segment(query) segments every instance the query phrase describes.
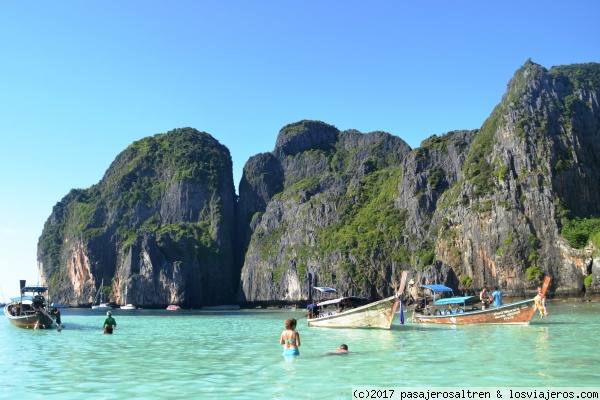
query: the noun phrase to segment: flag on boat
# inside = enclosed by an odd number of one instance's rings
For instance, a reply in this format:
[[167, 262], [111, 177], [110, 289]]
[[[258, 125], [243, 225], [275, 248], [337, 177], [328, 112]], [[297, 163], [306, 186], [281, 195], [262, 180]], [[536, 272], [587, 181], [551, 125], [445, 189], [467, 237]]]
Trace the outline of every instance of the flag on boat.
[[404, 316], [402, 303], [400, 300], [399, 314], [400, 324], [404, 324]]

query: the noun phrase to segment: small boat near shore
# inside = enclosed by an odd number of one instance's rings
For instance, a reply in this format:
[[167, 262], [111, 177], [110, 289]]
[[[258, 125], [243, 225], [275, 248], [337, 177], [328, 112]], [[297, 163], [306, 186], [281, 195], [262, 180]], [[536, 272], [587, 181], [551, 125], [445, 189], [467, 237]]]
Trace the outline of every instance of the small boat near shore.
[[[326, 301], [315, 304], [317, 309], [313, 314], [309, 309], [309, 315], [313, 317], [306, 320], [309, 327], [342, 328], [369, 328], [390, 329], [394, 316], [399, 304], [399, 299], [396, 295], [381, 300], [366, 304], [367, 299], [363, 297], [350, 296]], [[339, 308], [334, 311], [326, 311], [326, 306], [333, 306]], [[356, 305], [361, 303], [365, 305], [360, 306]], [[339, 309], [343, 306], [343, 310]]]
[[25, 286], [25, 281], [21, 281], [21, 297], [11, 298], [11, 302], [4, 307], [4, 312], [10, 323], [18, 327], [29, 329], [51, 329], [54, 323], [54, 321], [48, 311], [46, 295], [48, 288], [44, 286], [33, 285], [29, 286]]
[[[528, 299], [500, 306], [493, 306], [484, 310], [480, 310], [475, 307], [471, 308], [465, 307], [466, 301], [474, 296], [444, 298], [436, 299], [437, 295], [442, 292], [452, 291], [451, 289], [442, 285], [424, 285], [423, 287], [431, 290], [433, 301], [431, 306], [427, 306], [419, 313], [415, 311], [411, 319], [413, 322], [437, 324], [450, 324], [454, 325], [467, 324], [496, 324], [519, 325], [528, 325], [533, 317], [537, 309], [534, 299]], [[541, 295], [544, 297], [550, 283], [550, 277], [546, 277], [541, 288]], [[442, 310], [438, 306], [446, 306]]]
[[167, 310], [172, 311], [176, 311], [181, 309], [181, 307], [177, 305], [168, 305], [166, 309]]
[[[397, 294], [380, 300], [369, 303], [367, 298], [358, 296], [348, 296], [312, 304], [307, 307], [309, 312], [307, 320], [308, 327], [341, 328], [363, 328], [390, 329], [393, 321], [394, 316], [399, 307], [401, 295], [405, 285], [407, 272], [403, 271], [402, 280]], [[314, 288], [322, 293], [336, 293], [335, 289], [327, 287], [316, 287]], [[327, 311], [327, 307], [335, 307], [335, 311]]]

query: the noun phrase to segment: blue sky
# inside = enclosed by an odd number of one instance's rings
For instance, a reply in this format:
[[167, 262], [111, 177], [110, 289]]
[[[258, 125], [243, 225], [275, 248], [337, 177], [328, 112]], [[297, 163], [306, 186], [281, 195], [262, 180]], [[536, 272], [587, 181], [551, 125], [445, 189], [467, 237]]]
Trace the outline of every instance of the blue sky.
[[413, 149], [429, 136], [454, 130], [479, 128], [504, 93], [511, 75], [529, 59], [547, 68], [557, 65], [600, 61], [600, 3], [592, 1], [409, 1], [280, 1], [150, 1], [48, 1], [0, 2], [0, 289], [0, 301], [18, 293], [18, 279], [37, 282], [37, 241], [54, 205], [73, 188], [87, 188], [100, 180], [113, 159], [133, 141], [187, 125], [208, 133], [231, 150], [236, 188], [246, 160], [256, 154], [273, 150], [278, 131], [286, 124], [305, 119], [321, 120], [342, 129], [356, 129], [366, 133], [381, 130], [403, 138]]

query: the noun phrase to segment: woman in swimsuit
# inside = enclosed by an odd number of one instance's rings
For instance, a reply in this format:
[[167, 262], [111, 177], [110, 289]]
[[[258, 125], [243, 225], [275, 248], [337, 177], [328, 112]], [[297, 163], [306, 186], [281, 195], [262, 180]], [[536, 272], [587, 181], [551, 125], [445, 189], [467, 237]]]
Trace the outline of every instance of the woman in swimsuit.
[[286, 320], [284, 325], [285, 329], [282, 333], [280, 339], [280, 344], [284, 346], [283, 356], [294, 356], [299, 355], [298, 347], [301, 345], [300, 340], [299, 333], [295, 331], [297, 323], [296, 319], [291, 318]]

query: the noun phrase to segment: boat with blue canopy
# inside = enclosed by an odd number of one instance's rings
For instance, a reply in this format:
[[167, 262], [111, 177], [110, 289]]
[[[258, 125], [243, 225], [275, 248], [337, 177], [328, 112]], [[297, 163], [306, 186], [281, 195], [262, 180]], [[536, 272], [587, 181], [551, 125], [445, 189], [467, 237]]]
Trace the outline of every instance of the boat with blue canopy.
[[[451, 288], [442, 285], [435, 284], [421, 286], [430, 290], [430, 301], [425, 300], [425, 306], [415, 310], [411, 320], [415, 322], [426, 323], [459, 325], [460, 324], [495, 324], [528, 325], [535, 314], [536, 308], [534, 298], [499, 306], [493, 306], [486, 309], [480, 310], [475, 306], [467, 309], [466, 304], [476, 296], [454, 296]], [[540, 291], [543, 297], [549, 286], [551, 278], [546, 277]], [[446, 293], [451, 293], [451, 297], [443, 297]]]
[[[423, 288], [428, 289], [432, 292], [433, 304], [428, 306], [434, 309], [429, 311], [435, 313], [438, 315], [444, 314], [446, 315], [451, 314], [462, 313], [466, 310], [466, 302], [476, 297], [474, 296], [454, 296], [453, 290], [449, 287], [438, 284], [430, 284], [428, 285], [422, 285]], [[441, 310], [435, 306], [446, 306], [446, 309]], [[451, 297], [441, 297], [446, 293], [450, 293]], [[451, 307], [456, 305], [456, 308]], [[476, 308], [471, 309], [475, 310]]]

